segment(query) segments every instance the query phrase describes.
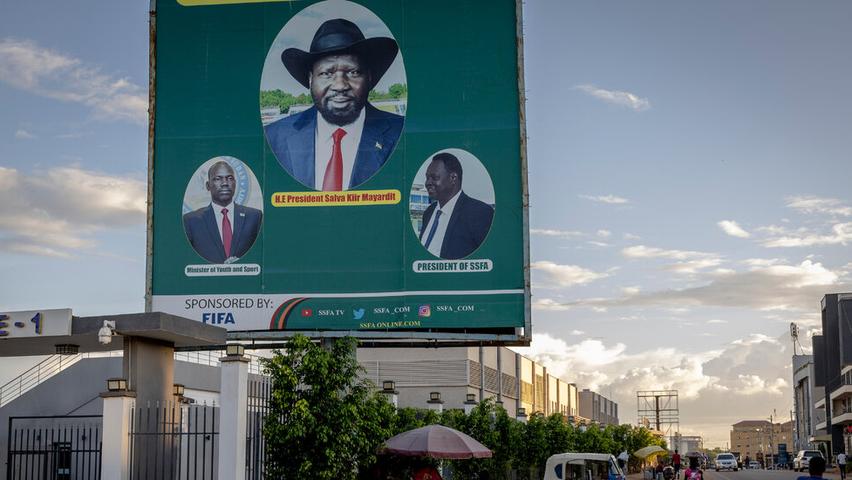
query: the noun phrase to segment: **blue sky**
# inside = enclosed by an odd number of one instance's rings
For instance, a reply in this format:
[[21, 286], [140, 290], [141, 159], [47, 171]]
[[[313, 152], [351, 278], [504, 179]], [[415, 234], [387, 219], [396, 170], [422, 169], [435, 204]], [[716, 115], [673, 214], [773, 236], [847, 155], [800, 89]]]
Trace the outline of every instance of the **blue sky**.
[[[633, 391], [642, 388], [678, 388], [681, 392], [682, 432], [704, 434], [710, 445], [724, 445], [730, 424], [744, 418], [762, 418], [790, 408], [789, 321], [815, 328], [823, 293], [852, 290], [849, 243], [852, 239], [852, 199], [847, 188], [852, 124], [852, 98], [849, 94], [852, 4], [841, 1], [810, 2], [780, 1], [652, 2], [535, 0], [525, 3], [525, 44], [534, 299], [534, 343], [526, 352], [551, 365], [550, 371], [616, 398], [624, 421], [635, 421]], [[8, 272], [0, 278], [0, 310], [71, 307], [79, 315], [142, 311], [144, 304], [147, 54], [147, 2], [33, 0], [0, 4], [0, 257]], [[0, 381], [22, 364], [0, 366]], [[731, 413], [722, 400], [737, 397], [738, 410]]]

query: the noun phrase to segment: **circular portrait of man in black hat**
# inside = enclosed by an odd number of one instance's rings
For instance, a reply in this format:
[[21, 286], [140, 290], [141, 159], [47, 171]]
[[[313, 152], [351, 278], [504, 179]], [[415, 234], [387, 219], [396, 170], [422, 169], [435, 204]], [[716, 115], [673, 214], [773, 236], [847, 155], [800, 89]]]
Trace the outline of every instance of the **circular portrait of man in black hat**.
[[281, 30], [273, 43], [267, 56], [261, 80], [260, 97], [261, 118], [269, 147], [284, 170], [306, 187], [322, 191], [339, 191], [357, 188], [376, 174], [387, 161], [396, 146], [402, 131], [407, 103], [407, 87], [404, 68], [398, 45], [385, 24], [368, 9], [352, 2], [341, 0], [328, 0], [307, 7], [292, 18]]

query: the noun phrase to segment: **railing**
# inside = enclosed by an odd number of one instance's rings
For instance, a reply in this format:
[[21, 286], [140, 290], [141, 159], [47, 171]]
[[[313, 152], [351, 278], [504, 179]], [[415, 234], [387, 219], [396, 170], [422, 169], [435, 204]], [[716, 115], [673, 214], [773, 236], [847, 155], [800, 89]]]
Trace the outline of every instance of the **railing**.
[[266, 418], [269, 413], [272, 390], [271, 380], [267, 376], [257, 380], [249, 380], [246, 416], [247, 421], [246, 444], [246, 465], [245, 480], [263, 480], [267, 476], [264, 468], [266, 451], [263, 433], [263, 426]]
[[102, 416], [81, 415], [70, 416], [44, 416], [10, 417], [7, 449], [7, 479], [23, 479], [85, 480], [100, 479], [101, 461]]
[[[175, 352], [175, 360], [210, 366], [219, 366], [219, 359], [225, 356], [225, 351], [221, 350], [207, 350], [203, 351], [187, 351]], [[262, 367], [259, 361], [264, 357], [248, 354], [244, 355], [250, 359], [249, 368], [249, 373], [262, 375]]]
[[[17, 377], [8, 382], [0, 388], [0, 407], [4, 406], [45, 381], [78, 362], [83, 358], [111, 356], [113, 352], [104, 352], [106, 353], [88, 354], [64, 355], [53, 355], [27, 370]], [[122, 352], [118, 352], [119, 357]]]
[[[123, 356], [123, 351], [117, 351], [88, 353], [72, 355], [53, 355], [32, 367], [0, 387], [0, 407], [8, 404], [47, 380], [84, 359], [90, 358], [119, 357]], [[224, 356], [225, 351], [214, 351], [175, 352], [175, 360], [211, 366], [218, 366], [220, 358]], [[262, 368], [260, 364], [261, 356], [251, 355], [245, 355], [250, 359], [249, 372], [253, 374], [262, 374]]]
[[130, 465], [130, 479], [192, 480], [214, 480], [217, 476], [216, 470], [219, 442], [219, 407], [203, 405], [187, 406], [168, 404], [133, 409], [130, 421], [130, 443], [129, 447]]

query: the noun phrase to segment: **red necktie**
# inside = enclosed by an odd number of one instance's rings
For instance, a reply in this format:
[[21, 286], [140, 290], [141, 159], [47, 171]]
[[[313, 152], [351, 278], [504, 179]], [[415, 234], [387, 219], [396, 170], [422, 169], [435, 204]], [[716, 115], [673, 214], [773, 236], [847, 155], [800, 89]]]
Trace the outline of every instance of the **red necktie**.
[[224, 208], [220, 211], [223, 215], [222, 224], [222, 234], [225, 256], [227, 260], [231, 255], [232, 229], [230, 221], [228, 218], [228, 208]]
[[345, 130], [338, 128], [332, 135], [334, 143], [331, 157], [327, 165], [325, 172], [322, 189], [324, 191], [342, 191], [343, 161], [341, 147], [341, 140], [346, 133]]

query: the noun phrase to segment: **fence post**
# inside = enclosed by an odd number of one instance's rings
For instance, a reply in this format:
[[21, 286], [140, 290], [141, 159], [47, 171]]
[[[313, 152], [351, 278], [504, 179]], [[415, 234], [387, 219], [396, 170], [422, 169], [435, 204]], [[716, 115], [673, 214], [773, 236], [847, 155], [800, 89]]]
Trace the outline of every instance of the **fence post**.
[[130, 478], [130, 424], [132, 420], [132, 411], [136, 396], [135, 392], [123, 390], [106, 392], [99, 394], [103, 401], [101, 471], [101, 478], [105, 479], [126, 480]]
[[220, 372], [221, 376], [220, 395], [220, 418], [218, 462], [218, 478], [223, 479], [244, 480], [246, 469], [246, 455], [248, 376], [249, 359], [240, 352], [220, 358]]

